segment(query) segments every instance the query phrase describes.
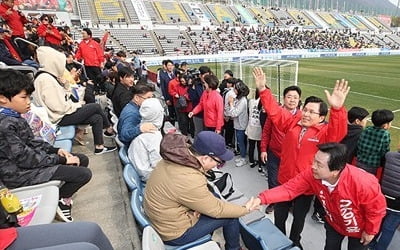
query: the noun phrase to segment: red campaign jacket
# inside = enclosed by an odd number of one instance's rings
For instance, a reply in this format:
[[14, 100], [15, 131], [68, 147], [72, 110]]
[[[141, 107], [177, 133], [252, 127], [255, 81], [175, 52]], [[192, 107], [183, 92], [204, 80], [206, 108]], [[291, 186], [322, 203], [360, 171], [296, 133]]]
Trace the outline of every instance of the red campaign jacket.
[[176, 78], [169, 82], [168, 89], [169, 93], [173, 99], [173, 103], [175, 107], [176, 107], [178, 100], [179, 99], [174, 96], [177, 94], [180, 96], [184, 96], [187, 102], [187, 107], [183, 109], [179, 109], [178, 112], [187, 113], [192, 111], [193, 109], [192, 103], [189, 96], [188, 91], [189, 86], [185, 86], [179, 83], [177, 79], [176, 81]]
[[104, 59], [104, 53], [100, 46], [97, 42], [90, 38], [88, 42], [84, 40], [80, 43], [75, 56], [76, 60], [79, 60], [83, 59], [84, 61], [84, 65], [87, 66], [93, 66], [100, 67], [100, 66]]
[[0, 15], [6, 22], [12, 31], [12, 35], [20, 37], [25, 38], [24, 28], [24, 24], [28, 22], [28, 20], [17, 11], [12, 9], [12, 10], [11, 14], [7, 15], [6, 13], [8, 9], [10, 9], [11, 8], [3, 3], [1, 3], [0, 6]]
[[317, 145], [322, 143], [331, 142], [338, 142], [342, 140], [347, 133], [347, 112], [344, 107], [337, 109], [331, 108], [329, 123], [323, 123], [308, 128], [302, 139], [299, 142], [299, 137], [302, 127], [299, 123], [301, 116], [294, 116], [287, 110], [280, 107], [272, 95], [270, 90], [266, 89], [260, 93], [260, 99], [264, 108], [268, 114], [268, 119], [271, 119], [272, 123], [282, 131], [285, 135], [282, 143], [281, 160], [278, 175], [278, 180], [280, 184], [283, 184], [307, 168], [311, 166], [315, 154], [318, 150]]
[[[62, 40], [62, 36], [57, 29], [57, 28], [51, 25], [47, 26], [47, 25], [42, 24], [38, 27], [37, 32], [39, 37], [43, 37], [45, 40], [47, 42], [51, 44], [58, 45], [58, 46], [60, 45]], [[49, 30], [50, 28], [53, 33], [53, 34], [48, 33], [45, 31]]]
[[192, 111], [195, 116], [197, 114], [204, 110], [204, 125], [207, 127], [215, 127], [217, 131], [218, 129], [220, 132], [224, 123], [223, 114], [223, 100], [221, 95], [216, 90], [204, 91], [201, 97], [198, 105]]
[[17, 237], [17, 231], [15, 227], [9, 227], [11, 228], [0, 229], [0, 249], [5, 249], [13, 243]]
[[[282, 144], [285, 134], [277, 127], [273, 125], [272, 120], [267, 118], [267, 119], [262, 130], [262, 135], [260, 147], [260, 151], [263, 152], [268, 152], [268, 150], [272, 151], [278, 158], [281, 158], [281, 152]], [[292, 115], [295, 116], [301, 117], [302, 112], [298, 109], [295, 114]], [[284, 109], [283, 107], [280, 108]]]
[[341, 173], [337, 185], [330, 194], [328, 189], [321, 181], [314, 178], [312, 169], [308, 169], [282, 185], [258, 194], [262, 204], [269, 204], [284, 201], [289, 201], [302, 194], [315, 194], [321, 202], [326, 212], [326, 221], [339, 233], [343, 235], [357, 238], [361, 238], [362, 233], [364, 230], [367, 234], [376, 235], [379, 231], [382, 220], [386, 212], [386, 202], [381, 190], [381, 188], [376, 177], [354, 166], [347, 164]]

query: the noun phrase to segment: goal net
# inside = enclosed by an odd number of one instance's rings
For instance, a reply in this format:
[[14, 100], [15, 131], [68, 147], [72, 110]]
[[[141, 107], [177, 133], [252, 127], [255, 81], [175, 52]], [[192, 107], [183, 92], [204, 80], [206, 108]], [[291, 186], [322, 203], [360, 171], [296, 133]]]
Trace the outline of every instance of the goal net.
[[297, 85], [298, 67], [298, 62], [289, 60], [273, 60], [253, 59], [249, 59], [243, 60], [239, 58], [236, 62], [220, 62], [220, 74], [219, 76], [222, 81], [224, 72], [229, 69], [234, 73], [234, 77], [242, 79], [245, 84], [252, 90], [250, 94], [249, 98], [253, 98], [255, 93], [255, 88], [256, 88], [252, 73], [253, 67], [261, 67], [264, 71], [266, 75], [267, 79], [267, 84], [271, 89], [274, 95], [276, 95], [278, 101], [281, 102], [284, 89], [289, 86], [293, 85]]

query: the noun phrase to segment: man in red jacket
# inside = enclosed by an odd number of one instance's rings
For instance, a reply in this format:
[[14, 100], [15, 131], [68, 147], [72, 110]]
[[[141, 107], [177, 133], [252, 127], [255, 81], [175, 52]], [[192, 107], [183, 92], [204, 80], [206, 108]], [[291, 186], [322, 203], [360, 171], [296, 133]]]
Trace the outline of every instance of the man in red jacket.
[[325, 219], [327, 223], [325, 223], [326, 233], [325, 250], [334, 250], [341, 249], [341, 243], [345, 236], [348, 236], [348, 250], [364, 250], [368, 249], [368, 244], [379, 231], [380, 226], [386, 210], [386, 202], [377, 179], [372, 175], [356, 167], [346, 163], [347, 157], [346, 146], [338, 143], [326, 143], [318, 145], [319, 150], [316, 154], [311, 168], [308, 168], [294, 178], [282, 185], [272, 189], [262, 192], [254, 202], [254, 206], [282, 201], [291, 200], [300, 195], [305, 194], [315, 194], [322, 204], [326, 212]]
[[[270, 91], [266, 86], [266, 77], [261, 68], [256, 67], [253, 72], [257, 87], [260, 92], [260, 99], [264, 108], [273, 124], [285, 134], [282, 142], [281, 161], [279, 167], [278, 178], [278, 182], [282, 185], [298, 174], [311, 166], [314, 156], [318, 149], [317, 145], [322, 143], [331, 142], [339, 142], [347, 133], [347, 113], [343, 105], [350, 88], [347, 85], [347, 81], [337, 81], [332, 94], [325, 90], [328, 102], [331, 107], [329, 123], [325, 122], [328, 111], [328, 106], [322, 99], [312, 96], [307, 98], [304, 105], [301, 116], [294, 116], [287, 110], [280, 107]], [[310, 207], [313, 197], [312, 195], [300, 195], [291, 202], [282, 202], [275, 205], [274, 210], [274, 217], [275, 225], [286, 235], [286, 230], [285, 226], [289, 210], [293, 202], [293, 221], [289, 238], [293, 241], [296, 246], [302, 248], [300, 241], [306, 215]]]
[[95, 82], [97, 89], [99, 88], [105, 91], [104, 86], [99, 86], [101, 82], [98, 82], [98, 79], [101, 74], [101, 70], [104, 66], [104, 53], [100, 46], [100, 44], [95, 41], [92, 37], [92, 31], [88, 28], [84, 28], [82, 32], [82, 37], [83, 39], [79, 45], [75, 56], [76, 60], [81, 61], [83, 58], [86, 74], [89, 79]]

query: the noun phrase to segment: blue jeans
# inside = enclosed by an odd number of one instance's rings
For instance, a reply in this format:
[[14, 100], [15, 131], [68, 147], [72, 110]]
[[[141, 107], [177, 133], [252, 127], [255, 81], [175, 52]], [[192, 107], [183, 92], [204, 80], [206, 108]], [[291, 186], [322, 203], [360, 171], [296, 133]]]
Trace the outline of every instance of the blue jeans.
[[387, 213], [383, 220], [382, 224], [381, 229], [380, 237], [376, 244], [374, 248], [376, 250], [382, 250], [387, 249], [394, 235], [397, 228], [400, 224], [400, 212], [395, 212], [387, 209]]
[[225, 250], [236, 250], [240, 249], [240, 242], [239, 244], [240, 232], [239, 221], [237, 218], [219, 219], [209, 217], [205, 215], [201, 215], [198, 222], [192, 227], [187, 230], [183, 235], [176, 239], [169, 241], [163, 242], [168, 245], [178, 246], [187, 244], [196, 240], [208, 234], [211, 234], [215, 230], [223, 226], [223, 233], [225, 240]]
[[236, 139], [239, 147], [240, 153], [241, 158], [245, 158], [246, 156], [246, 139], [245, 130], [236, 130], [235, 128], [236, 135]]
[[267, 155], [267, 160], [266, 169], [268, 176], [268, 188], [271, 189], [279, 185], [278, 180], [278, 173], [280, 162], [280, 158], [277, 157], [272, 151], [268, 150]]

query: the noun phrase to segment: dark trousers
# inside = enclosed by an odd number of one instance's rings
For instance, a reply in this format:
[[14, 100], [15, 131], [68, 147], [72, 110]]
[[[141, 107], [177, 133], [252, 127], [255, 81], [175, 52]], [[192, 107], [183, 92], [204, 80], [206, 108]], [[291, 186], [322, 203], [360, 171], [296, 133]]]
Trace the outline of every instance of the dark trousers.
[[59, 180], [65, 182], [59, 190], [59, 198], [69, 198], [83, 186], [91, 180], [92, 174], [91, 170], [87, 168], [89, 162], [88, 157], [82, 154], [73, 154], [80, 159], [80, 166], [64, 165], [60, 165], [55, 172], [51, 178], [51, 180]]
[[57, 125], [63, 126], [74, 125], [85, 125], [90, 124], [92, 127], [92, 131], [94, 139], [94, 145], [104, 145], [103, 132], [103, 128], [107, 128], [111, 126], [106, 116], [102, 110], [100, 105], [95, 103], [91, 103], [84, 105], [73, 113], [68, 115], [65, 115]]
[[249, 139], [249, 161], [250, 163], [254, 163], [255, 162], [254, 155], [255, 148], [257, 145], [257, 149], [258, 161], [261, 167], [261, 158], [260, 145], [260, 141], [253, 140]]
[[225, 121], [224, 128], [224, 134], [226, 145], [230, 147], [234, 148], [234, 132], [235, 132], [234, 128], [234, 124], [232, 119], [227, 120], [229, 121]]
[[192, 119], [188, 117], [188, 112], [181, 112], [178, 110], [176, 110], [176, 116], [178, 123], [179, 129], [183, 135], [188, 135], [189, 133], [192, 135], [194, 135], [194, 125]]
[[278, 186], [279, 185], [278, 178], [278, 174], [280, 162], [280, 158], [274, 154], [271, 150], [268, 150], [267, 155], [267, 163], [266, 163], [264, 171], [267, 172], [268, 178], [268, 185], [269, 189], [271, 189]]
[[[17, 227], [18, 235], [17, 239], [7, 248], [7, 250], [28, 249], [39, 249], [43, 248], [50, 249], [79, 249], [74, 246], [68, 244], [86, 243], [90, 243], [94, 245], [99, 249], [104, 250], [112, 250], [113, 248], [107, 237], [102, 230], [97, 224], [90, 222], [75, 222], [71, 223], [56, 223], [40, 225], [36, 225], [25, 227]], [[60, 247], [67, 245], [67, 247], [62, 248]]]
[[240, 233], [239, 220], [236, 218], [222, 218], [218, 219], [209, 217], [204, 215], [201, 215], [198, 222], [192, 227], [188, 229], [183, 235], [176, 239], [170, 241], [166, 241], [165, 244], [175, 246], [184, 245], [194, 241], [208, 234], [212, 234], [217, 228], [223, 227], [223, 233], [225, 240], [225, 250], [240, 250]]
[[94, 82], [96, 91], [100, 90], [105, 91], [105, 84], [100, 81], [101, 77], [101, 72], [102, 74], [100, 67], [94, 66], [85, 66], [85, 69], [87, 77]]
[[313, 208], [314, 206], [314, 213], [317, 212], [324, 220], [324, 216], [326, 215], [326, 213], [320, 201], [316, 196], [314, 202]]
[[[345, 236], [340, 234], [332, 228], [329, 224], [330, 223], [326, 223], [324, 224], [326, 231], [326, 237], [325, 246], [324, 250], [340, 250], [342, 242]], [[350, 250], [367, 250], [369, 246], [365, 246], [360, 243], [360, 238], [358, 238], [348, 237], [348, 245], [347, 249]]]
[[310, 208], [313, 197], [312, 195], [301, 195], [296, 198], [292, 201], [282, 202], [276, 203], [274, 207], [274, 217], [275, 225], [286, 235], [286, 229], [285, 225], [288, 217], [289, 212], [289, 208], [293, 205], [293, 220], [292, 224], [289, 238], [292, 240], [295, 245], [301, 247], [300, 241], [301, 239], [301, 234], [304, 227], [305, 218]]

